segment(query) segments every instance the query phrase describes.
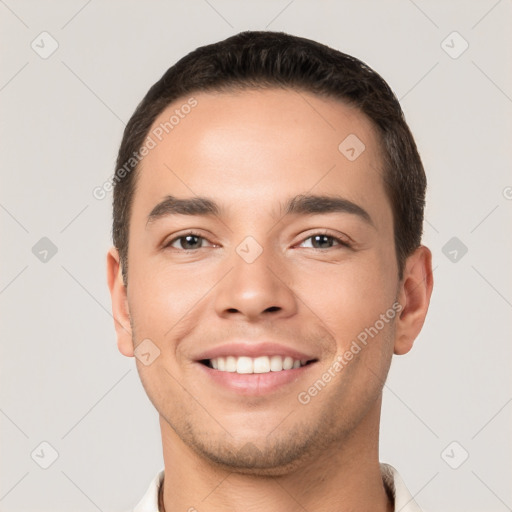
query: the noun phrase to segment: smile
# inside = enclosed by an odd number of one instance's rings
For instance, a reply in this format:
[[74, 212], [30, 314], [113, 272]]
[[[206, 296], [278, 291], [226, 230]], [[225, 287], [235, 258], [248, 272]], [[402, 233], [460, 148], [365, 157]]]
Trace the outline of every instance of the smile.
[[313, 361], [295, 359], [289, 356], [284, 357], [279, 355], [265, 356], [253, 357], [242, 356], [238, 357], [234, 356], [221, 357], [200, 361], [204, 364], [211, 368], [222, 372], [226, 372], [242, 374], [259, 374], [273, 372], [278, 372], [295, 369], [305, 366]]

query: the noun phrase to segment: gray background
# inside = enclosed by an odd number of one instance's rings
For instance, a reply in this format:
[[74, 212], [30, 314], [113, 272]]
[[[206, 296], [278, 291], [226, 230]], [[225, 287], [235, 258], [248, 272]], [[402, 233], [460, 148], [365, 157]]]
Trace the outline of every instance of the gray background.
[[[2, 62], [0, 73], [1, 157], [0, 219], [2, 232], [0, 279], [1, 349], [0, 427], [1, 431], [0, 506], [1, 511], [118, 511], [136, 504], [163, 463], [157, 415], [141, 387], [133, 359], [124, 358], [117, 350], [105, 273], [105, 255], [110, 243], [110, 197], [97, 201], [91, 191], [111, 176], [123, 127], [147, 89], [179, 58], [196, 47], [247, 29], [281, 30], [317, 40], [363, 59], [383, 75], [398, 95], [420, 149], [429, 180], [424, 242], [433, 250], [435, 287], [427, 322], [411, 354], [395, 359], [385, 390], [380, 459], [395, 465], [424, 511], [511, 511], [512, 390], [510, 385], [512, 288], [511, 284], [512, 138], [511, 1], [326, 1], [298, 0], [237, 2], [225, 0], [159, 1], [0, 1]], [[48, 56], [53, 40], [58, 41], [57, 51]], [[53, 252], [44, 237], [49, 238], [58, 251]]]

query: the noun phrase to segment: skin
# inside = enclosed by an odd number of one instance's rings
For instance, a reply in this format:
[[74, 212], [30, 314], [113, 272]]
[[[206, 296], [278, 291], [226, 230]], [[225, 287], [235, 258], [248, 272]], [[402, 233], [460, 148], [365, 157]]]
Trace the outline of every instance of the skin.
[[[376, 512], [394, 510], [383, 488], [378, 459], [379, 427], [382, 391], [393, 354], [408, 353], [423, 325], [432, 289], [431, 252], [422, 245], [408, 258], [400, 281], [393, 239], [392, 210], [382, 182], [382, 160], [375, 128], [361, 112], [340, 102], [301, 92], [272, 89], [231, 93], [194, 93], [198, 105], [145, 157], [140, 168], [130, 221], [127, 288], [123, 283], [117, 250], [112, 247], [107, 256], [108, 279], [120, 353], [131, 358], [142, 340], [149, 338], [161, 353], [148, 367], [135, 359], [144, 388], [159, 413], [165, 466], [164, 501], [166, 512], [196, 509], [202, 512], [222, 510], [311, 511], [355, 510]], [[200, 352], [236, 339], [254, 342], [270, 339], [315, 356], [317, 362], [301, 377], [274, 392], [257, 396], [244, 396], [211, 383], [194, 360]], [[320, 378], [365, 328], [371, 326], [398, 300], [403, 309], [307, 404], [301, 404], [296, 397]], [[280, 205], [292, 196], [305, 193], [342, 196], [369, 212], [372, 223], [345, 212], [284, 216]], [[179, 198], [206, 196], [224, 207], [218, 216], [169, 215], [148, 223], [148, 213], [169, 194]], [[337, 147], [350, 134], [356, 134], [366, 148], [355, 161], [349, 161]], [[262, 247], [262, 254], [251, 264], [243, 260], [235, 249], [249, 235]], [[318, 247], [311, 236], [324, 233], [351, 243], [351, 248], [329, 239]], [[171, 104], [153, 124], [164, 122], [187, 98]], [[194, 239], [195, 251], [180, 238], [191, 228], [204, 239]]]

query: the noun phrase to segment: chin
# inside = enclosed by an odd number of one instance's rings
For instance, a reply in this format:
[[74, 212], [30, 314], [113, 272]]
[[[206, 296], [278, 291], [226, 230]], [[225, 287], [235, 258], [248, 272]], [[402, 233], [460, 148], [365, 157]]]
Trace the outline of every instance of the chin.
[[229, 446], [229, 442], [225, 439], [215, 446], [210, 443], [205, 445], [196, 439], [192, 441], [194, 451], [203, 459], [209, 461], [215, 466], [231, 473], [257, 476], [279, 476], [288, 474], [304, 465], [307, 461], [312, 450], [312, 440], [302, 439], [289, 434], [286, 440], [280, 440], [271, 444], [267, 439], [265, 446], [248, 441], [240, 446]]

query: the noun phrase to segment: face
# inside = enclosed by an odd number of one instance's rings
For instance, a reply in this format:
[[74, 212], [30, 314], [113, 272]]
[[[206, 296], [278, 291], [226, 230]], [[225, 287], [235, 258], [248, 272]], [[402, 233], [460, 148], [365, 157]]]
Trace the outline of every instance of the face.
[[394, 248], [392, 210], [383, 186], [381, 157], [377, 135], [370, 121], [360, 111], [335, 100], [284, 90], [194, 94], [197, 104], [163, 137], [158, 130], [188, 98], [173, 103], [158, 117], [150, 133], [160, 133], [139, 168], [130, 221], [127, 289], [123, 289], [115, 264], [112, 279], [125, 296], [125, 310], [116, 317], [130, 319], [119, 339], [119, 349], [127, 356], [144, 341], [146, 362], [159, 354], [149, 365], [137, 358], [138, 371], [146, 391], [161, 417], [161, 423], [180, 441], [208, 460], [238, 471], [278, 471], [330, 448], [354, 432], [369, 416], [378, 417], [382, 387], [397, 340], [397, 323], [404, 301]]

